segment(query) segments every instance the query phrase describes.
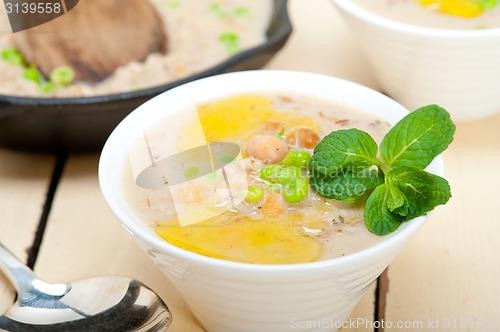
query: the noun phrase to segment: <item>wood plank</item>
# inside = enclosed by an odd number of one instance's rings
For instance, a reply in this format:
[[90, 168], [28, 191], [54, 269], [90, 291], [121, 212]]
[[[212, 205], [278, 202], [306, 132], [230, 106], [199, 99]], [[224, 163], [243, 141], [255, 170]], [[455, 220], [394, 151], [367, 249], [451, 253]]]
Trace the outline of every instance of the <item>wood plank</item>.
[[[43, 208], [55, 164], [54, 156], [33, 155], [0, 149], [0, 242], [12, 252], [21, 260], [26, 262], [28, 249], [32, 246]], [[13, 303], [15, 296], [15, 290], [2, 272], [0, 270], [0, 313], [4, 312]]]
[[350, 317], [349, 323], [346, 328], [341, 329], [342, 332], [373, 332], [375, 328], [371, 328], [371, 324], [375, 319], [376, 294], [377, 288], [377, 282], [374, 282], [367, 290], [353, 312]]
[[[463, 331], [498, 331], [500, 327], [500, 242], [498, 238], [500, 231], [500, 216], [496, 210], [499, 205], [500, 176], [498, 170], [500, 160], [500, 115], [487, 120], [457, 125], [455, 140], [445, 154], [446, 176], [451, 185], [453, 197], [446, 206], [438, 208], [428, 221], [424, 228], [390, 267], [388, 275], [389, 285], [385, 315], [387, 320], [422, 321], [426, 324], [431, 320], [438, 320], [438, 330]], [[490, 329], [485, 327], [485, 323], [490, 323]], [[496, 328], [491, 327], [496, 319]]]

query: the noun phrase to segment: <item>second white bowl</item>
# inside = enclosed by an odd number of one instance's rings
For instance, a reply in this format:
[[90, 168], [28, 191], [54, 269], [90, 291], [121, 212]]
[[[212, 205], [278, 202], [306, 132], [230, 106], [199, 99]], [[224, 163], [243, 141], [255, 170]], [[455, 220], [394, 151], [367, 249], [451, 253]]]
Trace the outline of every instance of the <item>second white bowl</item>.
[[364, 49], [384, 92], [411, 110], [427, 104], [438, 104], [448, 110], [455, 121], [467, 121], [485, 118], [500, 112], [500, 32], [500, 28], [477, 30], [446, 30], [414, 26], [386, 19], [369, 12], [348, 0], [332, 0], [343, 16]]

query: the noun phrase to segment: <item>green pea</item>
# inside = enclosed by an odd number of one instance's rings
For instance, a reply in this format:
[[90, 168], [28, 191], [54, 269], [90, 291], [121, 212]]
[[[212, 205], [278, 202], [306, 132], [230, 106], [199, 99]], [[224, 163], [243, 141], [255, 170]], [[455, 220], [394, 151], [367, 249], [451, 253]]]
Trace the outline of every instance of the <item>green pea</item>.
[[286, 156], [282, 162], [283, 165], [288, 166], [295, 166], [300, 168], [308, 166], [311, 159], [311, 156], [307, 151], [303, 150], [293, 150]]
[[280, 175], [283, 169], [282, 167], [275, 165], [271, 166], [265, 167], [259, 170], [259, 176], [260, 178], [269, 182], [273, 183], [277, 182]]
[[61, 85], [68, 85], [74, 81], [75, 75], [73, 69], [67, 66], [59, 66], [52, 71], [50, 75], [50, 80], [54, 83]]
[[213, 4], [210, 4], [208, 8], [209, 8], [210, 11], [214, 11], [216, 12], [220, 10], [221, 8], [220, 4], [216, 3], [211, 3]]
[[171, 1], [166, 4], [166, 7], [171, 10], [175, 10], [180, 8], [181, 6], [181, 4], [179, 2], [175, 1]]
[[232, 54], [236, 53], [240, 51], [239, 38], [238, 34], [229, 32], [230, 33], [224, 33], [219, 36], [219, 40], [225, 47], [227, 52], [231, 54]]
[[283, 168], [281, 172], [278, 177], [278, 182], [282, 184], [285, 184], [292, 180], [292, 179], [299, 178], [302, 176], [301, 170], [298, 167], [292, 166], [284, 168]]
[[12, 64], [27, 68], [28, 66], [26, 61], [22, 55], [18, 50], [11, 48], [7, 48], [9, 49], [4, 49], [1, 53], [1, 58], [6, 61]]
[[59, 85], [56, 84], [52, 82], [44, 82], [41, 86], [41, 93], [44, 94], [51, 92], [59, 88]]
[[248, 16], [249, 12], [248, 8], [241, 6], [243, 7], [238, 7], [234, 10], [234, 14], [237, 16]]
[[256, 202], [260, 201], [263, 197], [264, 193], [263, 189], [257, 186], [249, 186], [247, 189], [247, 194], [245, 198], [246, 201], [251, 202]]
[[309, 192], [308, 182], [308, 178], [297, 178], [288, 182], [283, 189], [283, 196], [285, 200], [289, 203], [297, 203], [303, 201], [307, 196]]
[[227, 32], [229, 33], [224, 33], [219, 36], [219, 40], [223, 43], [232, 43], [237, 42], [239, 38], [237, 34], [235, 33]]
[[23, 77], [24, 78], [35, 82], [38, 84], [39, 84], [43, 81], [43, 77], [41, 73], [33, 66], [31, 66], [24, 72]]
[[190, 167], [185, 170], [185, 177], [188, 179], [196, 179], [194, 178], [198, 177], [199, 171], [200, 171], [198, 167], [194, 166]]
[[269, 186], [269, 190], [270, 190], [277, 193], [281, 193], [281, 191], [282, 185], [280, 184], [272, 184], [270, 185]]

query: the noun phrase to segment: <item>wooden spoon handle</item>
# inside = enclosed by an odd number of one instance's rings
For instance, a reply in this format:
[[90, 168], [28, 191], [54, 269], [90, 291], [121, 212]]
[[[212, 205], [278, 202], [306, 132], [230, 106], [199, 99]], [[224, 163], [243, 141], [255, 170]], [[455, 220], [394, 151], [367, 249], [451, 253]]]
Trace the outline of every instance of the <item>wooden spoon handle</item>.
[[30, 63], [36, 64], [39, 70], [46, 76], [50, 75], [51, 71], [58, 66], [66, 65], [74, 68], [76, 80], [91, 82], [97, 82], [101, 81], [110, 75], [119, 67], [134, 61], [143, 62], [150, 53], [167, 53], [167, 38], [164, 24], [150, 0], [82, 0], [75, 8], [66, 14], [52, 21], [34, 28], [14, 34], [14, 39], [16, 46]]

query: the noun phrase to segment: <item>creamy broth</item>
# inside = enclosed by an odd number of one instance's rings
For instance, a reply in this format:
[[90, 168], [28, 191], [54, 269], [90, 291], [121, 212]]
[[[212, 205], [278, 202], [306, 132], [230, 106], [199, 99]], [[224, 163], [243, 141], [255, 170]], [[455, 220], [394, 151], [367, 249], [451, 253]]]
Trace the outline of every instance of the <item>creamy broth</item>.
[[[265, 42], [272, 11], [272, 2], [268, 0], [262, 1], [240, 0], [150, 0], [154, 4], [165, 24], [168, 41], [168, 51], [166, 55], [151, 53], [143, 63], [134, 62], [118, 68], [112, 76], [97, 84], [89, 84], [78, 82], [47, 93], [43, 93], [41, 85], [23, 78], [25, 68], [0, 60], [0, 94], [33, 97], [85, 97], [139, 90], [172, 82], [200, 72], [220, 63], [239, 51], [254, 47]], [[0, 31], [0, 51], [14, 47], [13, 34], [4, 29]], [[221, 37], [225, 34], [237, 35], [237, 42], [229, 45], [221, 42]], [[0, 5], [0, 27], [9, 25], [4, 6]]]
[[441, 11], [438, 3], [434, 3], [424, 6], [416, 0], [349, 0], [379, 16], [392, 20], [412, 25], [443, 29], [479, 29], [496, 28], [500, 27], [500, 7], [498, 6], [492, 9], [484, 11], [476, 17], [465, 17], [444, 13]]
[[[238, 166], [226, 171], [230, 182], [233, 175], [244, 174], [245, 185], [262, 187], [265, 195], [257, 202], [240, 201], [228, 210], [215, 217], [192, 225], [181, 227], [176, 216], [176, 208], [172, 200], [172, 189], [147, 189], [138, 187], [135, 183], [133, 167], [126, 160], [123, 175], [123, 189], [127, 203], [135, 215], [162, 238], [179, 247], [211, 257], [244, 262], [270, 264], [301, 263], [329, 259], [351, 254], [376, 244], [384, 238], [370, 233], [364, 223], [364, 202], [350, 203], [322, 198], [310, 189], [306, 199], [298, 203], [289, 203], [283, 200], [280, 192], [275, 192], [273, 186], [259, 176], [259, 170], [270, 165], [269, 160], [260, 160], [246, 153]], [[309, 128], [321, 138], [335, 130], [353, 128], [367, 131], [379, 144], [390, 127], [387, 123], [350, 106], [292, 93], [281, 93], [238, 96], [198, 106], [198, 113], [204, 135], [207, 141], [235, 142], [248, 152], [248, 142], [254, 137], [265, 135], [279, 135], [291, 151], [300, 148], [312, 153], [314, 146], [301, 147], [301, 141], [291, 139], [296, 128]], [[168, 139], [150, 139], [150, 154], [156, 159], [159, 149], [153, 141], [174, 145], [178, 151], [184, 151], [188, 147], [193, 146], [191, 134], [197, 130], [195, 121], [181, 121], [181, 125], [169, 120], [154, 125], [163, 129], [159, 132], [168, 132]], [[208, 186], [211, 180], [200, 177], [176, 187], [176, 193], [184, 197], [186, 203], [202, 199], [204, 205], [217, 206], [218, 190]]]

